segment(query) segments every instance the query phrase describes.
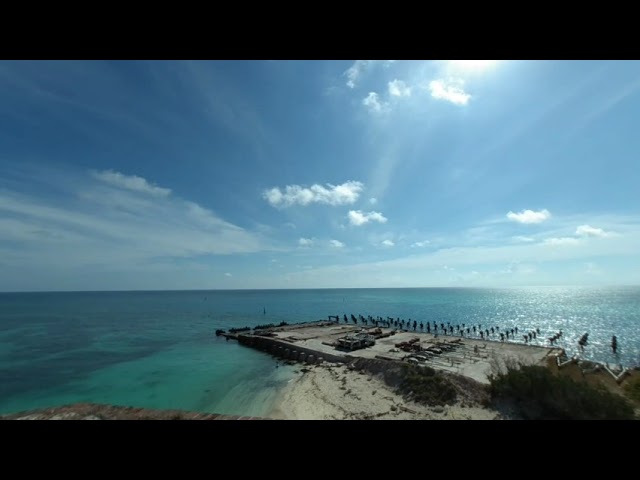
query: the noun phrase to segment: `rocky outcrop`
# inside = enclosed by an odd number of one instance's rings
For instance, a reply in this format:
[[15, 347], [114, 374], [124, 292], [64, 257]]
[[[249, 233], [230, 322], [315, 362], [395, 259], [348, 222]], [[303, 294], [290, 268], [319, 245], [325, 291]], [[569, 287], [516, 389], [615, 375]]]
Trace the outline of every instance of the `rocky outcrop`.
[[264, 418], [225, 415], [176, 410], [151, 409], [87, 403], [79, 403], [59, 407], [33, 410], [0, 416], [0, 420], [261, 420]]

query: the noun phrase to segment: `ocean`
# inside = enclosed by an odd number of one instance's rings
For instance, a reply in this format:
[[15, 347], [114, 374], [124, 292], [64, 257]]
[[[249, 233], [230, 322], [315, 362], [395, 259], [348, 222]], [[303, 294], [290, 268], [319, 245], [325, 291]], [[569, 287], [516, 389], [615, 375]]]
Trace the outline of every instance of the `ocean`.
[[[113, 292], [0, 293], [0, 414], [80, 402], [93, 402], [150, 408], [181, 409], [227, 414], [260, 416], [269, 411], [280, 388], [293, 378], [296, 367], [282, 365], [266, 354], [215, 336], [215, 330], [285, 321], [291, 323], [327, 319], [328, 315], [367, 315], [456, 324], [498, 326], [501, 330], [516, 327], [522, 333], [538, 328], [541, 333], [532, 343], [549, 345], [547, 338], [561, 330], [563, 335], [557, 344], [571, 354], [578, 353], [577, 341], [584, 333], [589, 332], [589, 342], [583, 354], [583, 358], [631, 366], [640, 366], [640, 287], [591, 288], [583, 287], [533, 287], [498, 289], [436, 288], [414, 289], [349, 289]], [[612, 334], [618, 336], [618, 352], [615, 356], [609, 347]]]

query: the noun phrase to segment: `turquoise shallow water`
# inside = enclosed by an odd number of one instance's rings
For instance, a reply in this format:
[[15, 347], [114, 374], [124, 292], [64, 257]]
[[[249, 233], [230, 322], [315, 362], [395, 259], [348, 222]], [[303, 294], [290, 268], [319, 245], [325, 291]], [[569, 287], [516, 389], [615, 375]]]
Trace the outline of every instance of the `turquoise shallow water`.
[[[358, 314], [457, 324], [509, 327], [517, 326], [522, 332], [540, 327], [541, 333], [535, 343], [545, 344], [546, 338], [559, 330], [565, 333], [559, 344], [573, 354], [577, 352], [577, 339], [589, 331], [589, 344], [584, 354], [585, 358], [640, 366], [640, 287], [597, 288], [569, 288], [551, 287], [507, 289], [359, 289], [319, 290], [141, 292], [25, 293], [0, 293], [0, 413], [82, 401], [160, 408], [174, 408], [243, 415], [262, 415], [269, 409], [277, 392], [293, 375], [293, 367], [276, 367], [276, 361], [267, 355], [215, 337], [214, 330], [284, 321], [291, 323], [325, 318], [330, 314]], [[619, 337], [619, 355], [613, 355], [608, 347], [613, 333]]]

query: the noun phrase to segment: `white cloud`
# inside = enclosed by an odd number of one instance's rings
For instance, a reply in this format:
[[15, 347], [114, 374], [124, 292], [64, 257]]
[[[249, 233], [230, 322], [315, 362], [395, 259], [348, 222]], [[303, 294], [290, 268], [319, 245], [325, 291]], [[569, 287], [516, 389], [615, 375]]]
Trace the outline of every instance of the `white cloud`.
[[388, 83], [388, 89], [391, 96], [401, 97], [405, 96], [407, 97], [411, 95], [411, 87], [407, 86], [405, 82], [401, 80], [395, 79]]
[[126, 175], [112, 170], [100, 171], [102, 172], [91, 171], [91, 175], [95, 178], [103, 182], [116, 187], [156, 196], [166, 197], [171, 193], [170, 189], [156, 186], [149, 183], [144, 178], [133, 175]]
[[369, 92], [368, 97], [364, 98], [362, 102], [364, 106], [368, 108], [371, 113], [380, 113], [384, 112], [388, 110], [388, 102], [380, 102], [379, 95], [375, 92]]
[[373, 211], [369, 212], [365, 212], [358, 210], [356, 211], [352, 210], [348, 212], [348, 217], [351, 224], [355, 226], [360, 226], [372, 221], [383, 223], [387, 223], [387, 218], [382, 215], [381, 213]]
[[543, 241], [544, 246], [545, 245], [559, 246], [566, 245], [576, 245], [580, 243], [579, 239], [572, 237], [561, 237], [557, 238], [548, 238]]
[[511, 211], [508, 212], [506, 216], [510, 220], [525, 224], [535, 224], [540, 223], [550, 218], [551, 216], [550, 212], [545, 209], [539, 211], [525, 210], [519, 213], [515, 213]]
[[431, 92], [431, 96], [437, 99], [448, 101], [457, 105], [466, 105], [471, 97], [471, 95], [465, 92], [462, 87], [464, 83], [462, 79], [453, 79], [449, 80], [440, 79], [429, 82], [428, 88]]
[[582, 225], [577, 228], [575, 234], [579, 236], [588, 237], [606, 237], [610, 235], [609, 233], [600, 228], [596, 228], [589, 225]]
[[268, 190], [263, 191], [263, 196], [270, 204], [274, 206], [278, 205], [284, 201], [284, 195], [277, 186], [273, 188]]
[[309, 247], [313, 245], [313, 239], [300, 237], [298, 241], [299, 246], [304, 247]]
[[392, 241], [393, 240], [387, 239], [381, 242], [381, 243], [383, 246], [392, 247], [396, 244]]
[[371, 60], [356, 60], [354, 63], [344, 74], [347, 78], [347, 86], [350, 88], [355, 88], [357, 82], [362, 73], [367, 67], [374, 62]]
[[225, 275], [223, 276], [230, 277], [233, 275], [231, 273], [227, 272], [223, 274]]
[[521, 242], [533, 242], [534, 240], [534, 238], [523, 236], [514, 236], [513, 239], [514, 240]]
[[427, 240], [424, 241], [415, 242], [410, 246], [413, 248], [421, 248], [425, 247], [431, 243]]
[[356, 60], [350, 68], [343, 73], [348, 78], [346, 83], [349, 88], [355, 88], [358, 81], [364, 72], [368, 69], [377, 65], [381, 65], [387, 67], [391, 66], [396, 60]]
[[370, 197], [369, 202], [371, 205], [375, 205], [377, 203], [377, 199], [375, 198], [371, 198]]
[[346, 245], [344, 243], [337, 240], [331, 239], [329, 242], [332, 247], [338, 248], [342, 248]]
[[327, 184], [327, 187], [317, 184], [315, 184], [310, 187], [306, 187], [299, 185], [289, 185], [285, 187], [284, 192], [278, 187], [272, 188], [263, 192], [263, 196], [273, 207], [289, 207], [297, 204], [304, 206], [314, 203], [326, 204], [334, 206], [352, 204], [358, 200], [360, 194], [364, 187], [362, 183], [358, 181], [349, 181], [339, 185]]

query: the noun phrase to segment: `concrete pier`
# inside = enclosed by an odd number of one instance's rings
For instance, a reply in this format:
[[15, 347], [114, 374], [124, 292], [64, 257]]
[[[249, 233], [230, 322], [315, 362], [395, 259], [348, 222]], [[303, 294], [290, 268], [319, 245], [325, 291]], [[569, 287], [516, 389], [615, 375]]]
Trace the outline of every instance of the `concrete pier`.
[[[241, 344], [265, 351], [278, 357], [311, 364], [320, 363], [324, 361], [342, 363], [348, 362], [356, 358], [376, 358], [391, 361], [402, 361], [457, 373], [474, 379], [483, 383], [488, 383], [488, 377], [500, 362], [517, 360], [521, 363], [534, 364], [544, 364], [549, 356], [558, 356], [562, 352], [560, 348], [512, 342], [505, 342], [419, 332], [397, 331], [393, 329], [368, 327], [324, 321], [290, 325], [261, 330], [258, 334], [240, 333], [235, 337]], [[350, 351], [337, 348], [339, 338], [355, 334], [368, 334], [377, 337], [373, 346]], [[404, 351], [397, 346], [404, 344], [415, 345], [414, 350]]]

